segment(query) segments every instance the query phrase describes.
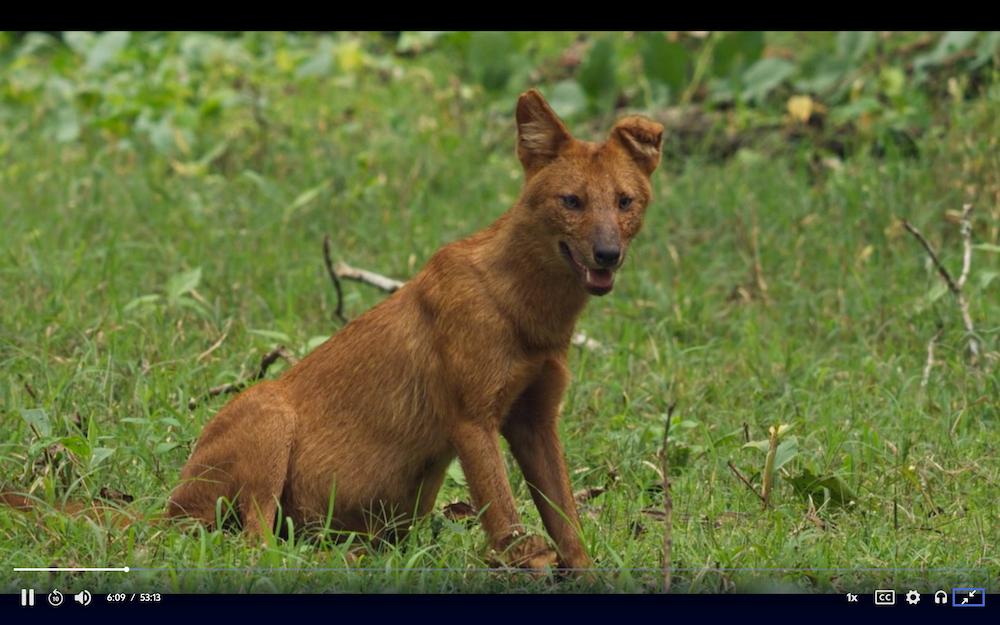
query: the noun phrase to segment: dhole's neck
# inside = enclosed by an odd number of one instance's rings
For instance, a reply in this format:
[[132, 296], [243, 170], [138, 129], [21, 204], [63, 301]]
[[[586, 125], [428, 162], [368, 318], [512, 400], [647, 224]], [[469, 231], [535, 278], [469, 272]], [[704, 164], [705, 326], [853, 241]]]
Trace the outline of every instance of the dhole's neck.
[[514, 323], [528, 348], [548, 349], [568, 346], [577, 319], [587, 301], [587, 295], [565, 263], [549, 246], [544, 236], [538, 232], [538, 225], [525, 218], [523, 207], [516, 205], [474, 239], [473, 261], [480, 271], [485, 286], [500, 309]]

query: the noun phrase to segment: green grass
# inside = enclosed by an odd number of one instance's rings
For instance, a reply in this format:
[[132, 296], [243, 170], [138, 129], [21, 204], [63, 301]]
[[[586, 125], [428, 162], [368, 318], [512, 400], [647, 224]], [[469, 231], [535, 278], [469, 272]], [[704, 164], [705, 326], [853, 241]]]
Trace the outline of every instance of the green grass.
[[[698, 157], [666, 164], [655, 176], [656, 197], [613, 295], [591, 301], [577, 328], [603, 345], [595, 351], [574, 347], [561, 429], [575, 488], [607, 487], [581, 508], [585, 541], [601, 572], [595, 585], [488, 570], [486, 538], [476, 523], [448, 521], [439, 510], [446, 502], [469, 499], [459, 471], [450, 472], [433, 515], [419, 522], [403, 544], [355, 559], [348, 544], [299, 536], [257, 548], [237, 535], [140, 521], [124, 530], [52, 510], [63, 499], [91, 501], [106, 486], [136, 497], [131, 507], [150, 516], [160, 512], [202, 426], [226, 400], [218, 397], [188, 409], [189, 399], [254, 372], [262, 355], [280, 342], [300, 355], [338, 328], [320, 249], [325, 232], [332, 236], [335, 257], [396, 277], [409, 277], [442, 245], [487, 225], [515, 200], [521, 178], [513, 150], [512, 98], [465, 97], [445, 77], [447, 58], [435, 57], [398, 80], [359, 79], [352, 90], [319, 80], [297, 90], [274, 115], [265, 149], [240, 134], [220, 160], [192, 175], [143, 144], [122, 147], [97, 135], [75, 144], [55, 144], [29, 122], [0, 128], [0, 478], [7, 488], [30, 492], [41, 501], [37, 514], [0, 509], [0, 591], [44, 583], [97, 590], [222, 591], [648, 591], [657, 588], [663, 526], [658, 453], [668, 404], [677, 402], [671, 434], [675, 589], [699, 592], [766, 589], [837, 590], [887, 583], [928, 589], [966, 585], [1000, 589], [1000, 385], [997, 370], [1000, 305], [1000, 253], [977, 248], [967, 289], [985, 356], [976, 368], [968, 364], [959, 312], [948, 294], [935, 298], [940, 281], [897, 219], [907, 218], [921, 228], [956, 273], [961, 261], [961, 238], [943, 213], [975, 203], [975, 242], [997, 245], [1000, 235], [999, 91], [959, 104], [919, 142], [920, 156], [855, 154], [838, 168], [812, 168], [805, 149], [764, 155], [746, 150], [722, 164]], [[728, 470], [727, 460], [758, 481], [765, 455], [745, 446], [744, 429], [757, 441], [777, 424], [791, 424], [798, 451], [783, 470], [839, 476], [858, 497], [849, 511], [817, 498], [812, 522], [807, 502], [779, 477], [768, 511]], [[12, 572], [12, 566], [132, 566], [132, 572], [70, 576]], [[346, 312], [354, 317], [383, 297], [365, 286], [346, 285]], [[527, 524], [543, 531], [523, 480], [511, 461], [513, 488]], [[943, 326], [929, 387], [919, 388], [928, 341]], [[755, 223], [767, 298], [755, 293], [751, 234]], [[603, 120], [572, 126], [584, 138], [601, 138]]]

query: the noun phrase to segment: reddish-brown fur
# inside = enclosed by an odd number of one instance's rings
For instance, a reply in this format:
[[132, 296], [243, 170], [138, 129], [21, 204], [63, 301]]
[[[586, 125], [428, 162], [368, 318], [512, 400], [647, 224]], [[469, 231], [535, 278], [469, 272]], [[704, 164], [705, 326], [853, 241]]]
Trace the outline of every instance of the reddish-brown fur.
[[[600, 271], [594, 259], [594, 245], [617, 246], [622, 253], [639, 228], [651, 194], [649, 178], [659, 161], [662, 126], [635, 115], [618, 121], [606, 142], [598, 144], [574, 140], [536, 90], [521, 95], [517, 106], [518, 153], [527, 177], [519, 201], [487, 229], [440, 249], [421, 272], [396, 293], [343, 328], [276, 381], [261, 382], [236, 397], [208, 422], [169, 500], [168, 516], [191, 516], [211, 525], [215, 520], [217, 498], [235, 500], [245, 531], [256, 534], [275, 524], [277, 509], [300, 524], [331, 521], [334, 528], [375, 534], [395, 525], [404, 529], [412, 517], [430, 511], [450, 461], [458, 456], [491, 544], [510, 563], [538, 568], [558, 561], [569, 568], [586, 568], [590, 562], [580, 537], [579, 522], [557, 429], [560, 401], [569, 379], [566, 360], [574, 325], [591, 292], [601, 294], [609, 290], [614, 268]], [[498, 437], [505, 436], [524, 475], [557, 551], [538, 536], [525, 536], [507, 477]], [[566, 195], [579, 198], [579, 206], [567, 207]]]

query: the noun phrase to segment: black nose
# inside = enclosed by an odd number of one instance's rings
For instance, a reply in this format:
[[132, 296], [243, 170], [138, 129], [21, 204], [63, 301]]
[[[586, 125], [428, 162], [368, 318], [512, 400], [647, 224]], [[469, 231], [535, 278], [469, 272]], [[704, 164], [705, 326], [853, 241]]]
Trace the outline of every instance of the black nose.
[[603, 267], [611, 267], [617, 264], [621, 256], [621, 251], [619, 247], [606, 246], [594, 246], [593, 254], [596, 262]]

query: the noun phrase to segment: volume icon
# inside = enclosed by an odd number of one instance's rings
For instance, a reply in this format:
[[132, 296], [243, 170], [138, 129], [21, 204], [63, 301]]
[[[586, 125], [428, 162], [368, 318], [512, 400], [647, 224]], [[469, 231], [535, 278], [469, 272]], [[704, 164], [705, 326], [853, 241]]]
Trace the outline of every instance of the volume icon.
[[91, 594], [88, 590], [84, 590], [74, 595], [74, 601], [84, 606], [88, 606], [91, 602], [92, 598]]

